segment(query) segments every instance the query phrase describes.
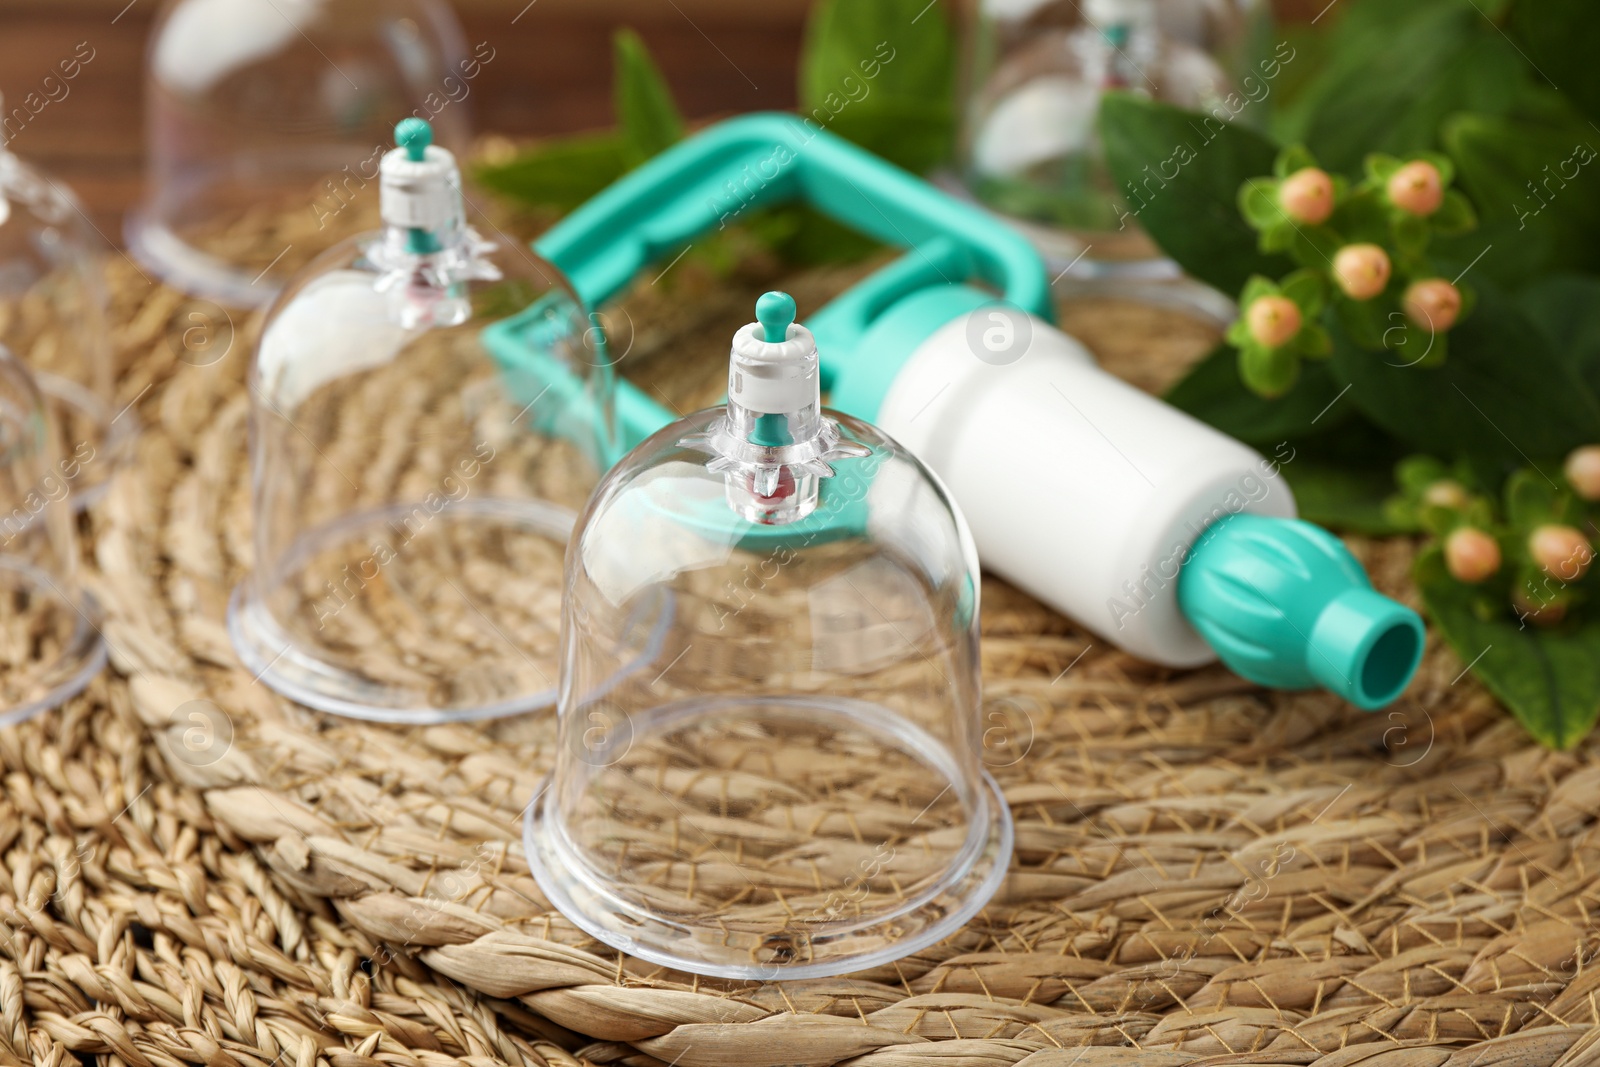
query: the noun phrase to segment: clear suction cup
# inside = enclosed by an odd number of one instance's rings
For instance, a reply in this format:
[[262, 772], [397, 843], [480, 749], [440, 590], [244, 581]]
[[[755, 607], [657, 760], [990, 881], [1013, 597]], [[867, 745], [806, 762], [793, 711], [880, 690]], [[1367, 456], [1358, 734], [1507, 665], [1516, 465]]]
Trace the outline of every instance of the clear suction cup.
[[961, 181], [975, 198], [1016, 225], [1036, 245], [1052, 267], [1074, 280], [1123, 279], [1135, 284], [1175, 279], [1180, 272], [1138, 228], [1138, 191], [1117, 187], [1106, 166], [1096, 130], [1101, 97], [1108, 90], [1131, 90], [1187, 108], [1206, 110], [1221, 105], [1230, 92], [1228, 76], [1209, 54], [1163, 33], [1156, 0], [1085, 0], [1084, 6], [1032, 4], [1015, 0], [986, 0], [975, 32], [969, 38], [972, 93], [965, 107], [960, 166]]
[[[436, 0], [169, 0], [153, 30], [147, 56], [147, 198], [127, 219], [126, 238], [132, 253], [175, 288], [240, 307], [263, 305], [273, 298], [295, 269], [339, 239], [375, 224], [379, 165], [394, 122], [411, 115], [432, 120], [440, 144], [461, 152], [469, 136], [467, 105], [472, 81], [495, 55], [487, 45], [469, 55], [449, 5]], [[262, 237], [268, 222], [288, 218]]]
[[77, 551], [73, 521], [43, 395], [28, 373], [9, 351], [0, 347], [0, 606], [0, 726], [13, 724], [60, 704], [82, 690], [106, 662], [98, 607], [76, 580]]
[[27, 364], [50, 409], [56, 468], [49, 474], [79, 509], [101, 496], [111, 476], [130, 453], [138, 417], [116, 403], [102, 265], [84, 213], [66, 186], [22, 161], [8, 149], [0, 148], [0, 341]]
[[526, 850], [535, 876], [552, 903], [589, 934], [631, 955], [691, 972], [741, 979], [785, 979], [844, 973], [896, 959], [949, 936], [981, 908], [1005, 874], [1011, 848], [1010, 813], [980, 763], [977, 561], [964, 523], [928, 469], [874, 427], [819, 407], [816, 346], [782, 294], [769, 294], [733, 344], [727, 406], [692, 415], [647, 439], [606, 476], [576, 530], [568, 557], [558, 749], [554, 772], [525, 817]]
[[[248, 667], [281, 693], [310, 706], [345, 715], [398, 722], [429, 722], [512, 714], [553, 704], [563, 553], [576, 512], [588, 496], [610, 444], [611, 374], [605, 351], [562, 274], [499, 232], [467, 226], [454, 157], [429, 142], [426, 122], [402, 121], [382, 166], [383, 228], [331, 249], [293, 282], [268, 315], [250, 372], [256, 571], [235, 593], [228, 622], [235, 647]], [[534, 348], [518, 369], [500, 370], [491, 353], [496, 335], [508, 328]]]
[[[1273, 80], [1282, 65], [1271, 62], [1279, 39], [1273, 37], [1274, 22], [1270, 0], [1157, 0], [1157, 20], [1160, 30], [1173, 40], [1201, 49], [1219, 63], [1231, 82], [1249, 90]], [[1265, 129], [1267, 118], [1264, 105], [1259, 112], [1242, 116], [1247, 125]], [[1265, 105], [1266, 99], [1251, 103]]]

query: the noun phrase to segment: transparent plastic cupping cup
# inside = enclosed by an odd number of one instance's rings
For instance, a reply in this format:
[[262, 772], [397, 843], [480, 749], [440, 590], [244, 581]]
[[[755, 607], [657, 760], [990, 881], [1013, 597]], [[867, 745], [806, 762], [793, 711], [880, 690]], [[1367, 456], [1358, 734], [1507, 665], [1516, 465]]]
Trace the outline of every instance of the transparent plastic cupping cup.
[[245, 308], [269, 303], [299, 263], [350, 232], [349, 217], [373, 213], [377, 166], [395, 122], [411, 115], [432, 120], [438, 144], [460, 151], [468, 144], [471, 83], [493, 51], [469, 53], [449, 4], [429, 0], [170, 0], [155, 21], [146, 55], [147, 198], [127, 219], [126, 236], [131, 252], [171, 285], [197, 295]]
[[0, 341], [26, 364], [46, 399], [56, 439], [53, 445], [61, 465], [56, 476], [75, 507], [82, 509], [102, 495], [113, 473], [130, 453], [138, 422], [135, 412], [116, 400], [100, 241], [68, 187], [19, 158], [8, 148], [0, 148]]
[[1202, 33], [1204, 18], [1179, 18], [1181, 8], [1201, 5], [1150, 0], [1084, 0], [1083, 4], [1030, 3], [1026, 0], [984, 0], [965, 41], [969, 94], [964, 106], [959, 167], [962, 183], [979, 201], [1018, 224], [1051, 263], [1075, 265], [1085, 257], [1076, 274], [1092, 276], [1115, 271], [1158, 276], [1169, 271], [1154, 263], [1160, 253], [1137, 229], [1137, 205], [1111, 178], [1095, 128], [1101, 96], [1109, 90], [1129, 90], [1186, 108], [1208, 110], [1229, 96], [1230, 76], [1206, 51], [1164, 33], [1166, 23]]
[[29, 373], [9, 351], [0, 346], [0, 725], [10, 725], [55, 706], [81, 691], [106, 662], [98, 606], [78, 585], [74, 519], [61, 476], [61, 463], [44, 398]]
[[[608, 448], [611, 373], [603, 343], [560, 272], [505, 235], [467, 225], [454, 157], [428, 141], [427, 123], [407, 119], [395, 133], [403, 147], [385, 156], [382, 199], [387, 228], [351, 239], [326, 253], [295, 279], [268, 315], [249, 376], [256, 567], [230, 606], [230, 632], [243, 661], [269, 684], [299, 702], [335, 713], [402, 723], [503, 716], [554, 703], [563, 551], [576, 513], [586, 500]], [[500, 371], [490, 351], [496, 332], [510, 328], [536, 347], [522, 372]]]
[[917, 459], [867, 423], [823, 410], [818, 403], [815, 344], [780, 296], [769, 293], [760, 325], [745, 328], [734, 342], [728, 406], [694, 414], [647, 439], [607, 475], [578, 523], [568, 557], [556, 766], [525, 817], [529, 864], [552, 903], [593, 936], [632, 955], [692, 972], [749, 980], [839, 974], [892, 960], [946, 937], [977, 912], [1003, 877], [1011, 849], [1009, 813], [980, 762], [977, 564], [966, 526], [935, 479]]

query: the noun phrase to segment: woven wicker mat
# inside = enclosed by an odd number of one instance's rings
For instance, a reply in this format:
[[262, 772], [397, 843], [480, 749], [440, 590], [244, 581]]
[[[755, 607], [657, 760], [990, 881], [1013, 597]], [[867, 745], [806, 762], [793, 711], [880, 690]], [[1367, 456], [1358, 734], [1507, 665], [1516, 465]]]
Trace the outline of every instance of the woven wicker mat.
[[[70, 706], [0, 735], [5, 770], [0, 881], [0, 1061], [129, 1064], [623, 1064], [1040, 1067], [1249, 1063], [1379, 1067], [1600, 1064], [1594, 830], [1600, 775], [1593, 744], [1561, 755], [1538, 750], [1434, 639], [1410, 693], [1390, 712], [1367, 716], [1325, 695], [1265, 693], [1218, 669], [1159, 671], [1114, 651], [996, 581], [984, 585], [985, 724], [991, 764], [1017, 820], [1015, 868], [998, 898], [959, 936], [898, 963], [846, 978], [763, 985], [699, 981], [617, 956], [550, 911], [523, 862], [518, 816], [550, 762], [550, 717], [483, 725], [388, 729], [313, 714], [283, 702], [239, 667], [222, 626], [227, 595], [250, 561], [244, 370], [257, 320], [189, 301], [113, 263], [123, 394], [146, 424], [136, 461], [86, 524], [87, 580], [108, 605], [113, 668]], [[690, 261], [629, 304], [632, 372], [681, 407], [715, 394], [727, 338], [771, 276], [712, 283]], [[1210, 336], [1182, 320], [1123, 305], [1072, 305], [1064, 317], [1118, 373], [1155, 388], [1205, 349]], [[1408, 542], [1353, 542], [1382, 589], [1409, 601]], [[782, 280], [811, 308], [856, 275], [820, 272]], [[244, 237], [277, 247], [285, 226], [264, 218]]]

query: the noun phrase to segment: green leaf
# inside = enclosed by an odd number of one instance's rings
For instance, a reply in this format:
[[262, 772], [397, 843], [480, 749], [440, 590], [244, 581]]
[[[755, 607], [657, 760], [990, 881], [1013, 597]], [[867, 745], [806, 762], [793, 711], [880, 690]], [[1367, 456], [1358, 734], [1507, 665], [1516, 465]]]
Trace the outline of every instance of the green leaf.
[[1433, 623], [1461, 659], [1542, 745], [1559, 750], [1571, 749], [1589, 733], [1600, 714], [1600, 619], [1567, 623], [1545, 630], [1518, 621], [1505, 601], [1503, 588], [1488, 590], [1460, 583], [1448, 576], [1441, 551], [1435, 546], [1419, 557], [1414, 575]]
[[1274, 253], [1295, 255], [1296, 261], [1301, 263], [1301, 259], [1297, 254], [1297, 229], [1294, 223], [1285, 217], [1279, 222], [1268, 226], [1261, 231], [1258, 247], [1263, 253]]
[[1275, 131], [1283, 141], [1303, 141], [1330, 170], [1356, 171], [1370, 152], [1410, 158], [1420, 150], [1438, 147], [1438, 131], [1446, 116], [1462, 110], [1501, 116], [1526, 113], [1547, 105], [1553, 93], [1496, 25], [1480, 11], [1485, 0], [1372, 0], [1347, 4], [1343, 16], [1331, 32], [1331, 57], [1290, 105], [1280, 110]]
[[1529, 470], [1517, 471], [1508, 481], [1505, 489], [1507, 522], [1516, 529], [1527, 529], [1544, 522], [1551, 521], [1559, 509], [1558, 499], [1560, 491]]
[[1296, 348], [1304, 358], [1319, 360], [1327, 359], [1332, 353], [1332, 345], [1331, 336], [1327, 330], [1317, 323], [1312, 322], [1304, 325], [1295, 342]]
[[1334, 382], [1324, 363], [1304, 364], [1298, 383], [1286, 396], [1273, 400], [1263, 399], [1246, 387], [1239, 375], [1239, 355], [1233, 347], [1221, 344], [1166, 393], [1167, 402], [1247, 444], [1262, 446], [1319, 433], [1342, 426], [1357, 414], [1354, 406], [1338, 396], [1342, 386]]
[[921, 173], [947, 161], [954, 145], [956, 50], [949, 14], [944, 5], [923, 0], [822, 0], [813, 10], [807, 26], [800, 68], [799, 92], [801, 116], [909, 169]]
[[1273, 172], [1277, 178], [1283, 179], [1301, 170], [1318, 166], [1315, 157], [1302, 145], [1294, 144], [1284, 149], [1275, 160]]
[[1282, 261], [1258, 251], [1256, 233], [1240, 218], [1237, 190], [1249, 179], [1271, 173], [1277, 150], [1269, 140], [1241, 126], [1220, 123], [1212, 117], [1162, 104], [1128, 92], [1107, 93], [1102, 103], [1099, 126], [1109, 169], [1118, 187], [1147, 180], [1144, 167], [1157, 177], [1147, 185], [1148, 197], [1128, 205], [1146, 231], [1187, 273], [1226, 292], [1237, 292], [1251, 274], [1282, 274]]
[[1284, 348], [1271, 349], [1255, 344], [1248, 344], [1239, 349], [1239, 374], [1245, 384], [1258, 394], [1267, 398], [1280, 397], [1291, 390], [1298, 376], [1301, 363], [1297, 354]]
[[1556, 354], [1582, 377], [1600, 395], [1600, 278], [1592, 276], [1556, 275], [1541, 279], [1520, 294], [1518, 303], [1529, 319], [1550, 342]]
[[474, 173], [475, 180], [484, 188], [527, 204], [566, 212], [576, 208], [607, 187], [626, 171], [622, 138], [613, 132], [548, 140], [502, 164], [479, 166]]
[[1394, 469], [1403, 454], [1403, 447], [1364, 419], [1349, 417], [1340, 432], [1293, 439], [1272, 448], [1297, 502], [1300, 517], [1335, 530], [1376, 535], [1406, 532], [1387, 512], [1386, 503], [1395, 490]]
[[1329, 224], [1342, 235], [1343, 243], [1364, 242], [1386, 244], [1390, 235], [1392, 209], [1383, 194], [1374, 189], [1362, 188], [1340, 203]]
[[1297, 226], [1290, 224], [1289, 229], [1289, 251], [1296, 263], [1305, 268], [1316, 270], [1330, 270], [1333, 258], [1346, 240], [1328, 225], [1312, 226]]
[[1395, 479], [1400, 488], [1409, 495], [1419, 497], [1436, 482], [1449, 479], [1460, 480], [1445, 462], [1434, 456], [1426, 455], [1410, 455], [1400, 461], [1395, 468]]
[[1381, 536], [1408, 532], [1388, 511], [1386, 504], [1394, 489], [1392, 477], [1385, 470], [1317, 462], [1307, 459], [1286, 467], [1285, 472], [1294, 494], [1300, 518], [1336, 531]]
[[1442, 236], [1453, 236], [1469, 232], [1475, 229], [1478, 224], [1477, 216], [1469, 200], [1457, 190], [1447, 190], [1440, 208], [1428, 220], [1436, 233]]
[[1585, 124], [1536, 125], [1477, 115], [1460, 115], [1446, 124], [1445, 141], [1458, 163], [1461, 186], [1479, 208], [1480, 231], [1441, 247], [1468, 259], [1488, 249], [1474, 269], [1508, 285], [1518, 285], [1535, 276], [1558, 270], [1600, 270], [1600, 134]]
[[1533, 469], [1522, 469], [1513, 474], [1505, 486], [1506, 519], [1514, 530], [1526, 531], [1545, 523], [1559, 523], [1579, 526], [1583, 519], [1582, 509], [1575, 495], [1567, 487], [1564, 479], [1554, 483]]
[[1367, 156], [1364, 162], [1364, 170], [1367, 180], [1377, 185], [1384, 185], [1398, 171], [1403, 164], [1402, 160], [1397, 157], [1382, 153], [1372, 153]]
[[1263, 297], [1277, 295], [1281, 292], [1279, 285], [1271, 279], [1260, 275], [1253, 275], [1247, 280], [1240, 297], [1240, 309], [1246, 309], [1257, 300]]
[[1417, 360], [1416, 366], [1420, 368], [1437, 368], [1447, 363], [1450, 344], [1450, 333], [1437, 333], [1430, 337], [1431, 345], [1424, 349], [1422, 356]]
[[1564, 361], [1556, 356], [1541, 334], [1507, 298], [1486, 287], [1480, 293], [1480, 306], [1450, 333], [1450, 357], [1442, 367], [1406, 366], [1416, 358], [1393, 351], [1369, 352], [1359, 348], [1339, 331], [1331, 364], [1336, 377], [1351, 385], [1350, 398], [1377, 424], [1423, 451], [1471, 458], [1478, 467], [1506, 470], [1525, 465], [1530, 457], [1560, 455], [1593, 438], [1600, 423], [1600, 401]]
[[1292, 273], [1283, 279], [1280, 284], [1282, 293], [1294, 302], [1301, 310], [1308, 323], [1320, 314], [1325, 304], [1326, 291], [1322, 275], [1316, 271], [1303, 269]]
[[1239, 209], [1246, 221], [1255, 229], [1264, 230], [1281, 224], [1285, 219], [1285, 214], [1278, 201], [1279, 182], [1267, 179], [1251, 179], [1241, 185], [1239, 191]]
[[1537, 68], [1594, 121], [1600, 121], [1600, 81], [1595, 78], [1595, 57], [1600, 54], [1600, 21], [1594, 17], [1595, 8], [1592, 0], [1519, 0], [1512, 12], [1511, 31]]
[[1393, 222], [1392, 233], [1394, 244], [1402, 253], [1413, 256], [1419, 255], [1425, 250], [1431, 235], [1428, 221], [1414, 215], [1401, 213]]
[[614, 35], [614, 103], [628, 167], [638, 166], [684, 138], [685, 126], [670, 90], [642, 39], [632, 29], [621, 29]]
[[1455, 175], [1455, 169], [1454, 162], [1445, 154], [1435, 151], [1418, 151], [1412, 156], [1412, 160], [1418, 160], [1429, 163], [1438, 171], [1443, 186], [1447, 187], [1453, 182]]
[[[1394, 335], [1389, 334], [1389, 329], [1401, 322], [1403, 317], [1399, 313], [1387, 308], [1381, 296], [1370, 300], [1357, 301], [1342, 297], [1335, 302], [1338, 319], [1346, 338], [1367, 351], [1374, 352], [1382, 351]], [[1408, 355], [1407, 362], [1414, 358]]]

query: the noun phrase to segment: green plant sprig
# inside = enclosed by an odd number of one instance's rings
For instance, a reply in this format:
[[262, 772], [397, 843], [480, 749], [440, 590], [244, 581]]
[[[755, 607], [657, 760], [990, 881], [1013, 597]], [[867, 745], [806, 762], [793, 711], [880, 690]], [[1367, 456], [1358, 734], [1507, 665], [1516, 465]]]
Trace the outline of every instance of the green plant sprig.
[[[1448, 333], [1476, 304], [1473, 290], [1444, 280], [1442, 268], [1427, 255], [1434, 236], [1457, 236], [1474, 228], [1477, 219], [1468, 199], [1450, 186], [1455, 170], [1447, 156], [1421, 152], [1408, 159], [1376, 154], [1367, 158], [1364, 179], [1358, 182], [1323, 170], [1305, 147], [1292, 145], [1277, 154], [1273, 175], [1248, 179], [1239, 187], [1238, 206], [1244, 221], [1257, 232], [1260, 252], [1288, 256], [1301, 268], [1275, 285], [1261, 275], [1251, 277], [1240, 297], [1241, 315], [1226, 336], [1239, 351], [1239, 374], [1244, 383], [1262, 397], [1282, 396], [1296, 383], [1302, 358], [1325, 358], [1333, 349], [1327, 331], [1315, 322], [1327, 305], [1356, 345], [1369, 351], [1419, 352], [1409, 362], [1422, 367], [1440, 367], [1446, 358]], [[1301, 311], [1297, 329], [1287, 328], [1296, 319], [1283, 301], [1292, 301]]]
[[[819, 0], [808, 16], [799, 70], [799, 117], [811, 126], [826, 129], [910, 170], [924, 172], [948, 160], [954, 147], [956, 63], [954, 29], [948, 5], [920, 0]], [[641, 38], [631, 29], [620, 29], [614, 37], [613, 103], [617, 121], [614, 129], [543, 141], [510, 159], [478, 167], [474, 175], [483, 186], [544, 214], [569, 212], [685, 136], [687, 125], [667, 83]], [[877, 251], [878, 244], [807, 208], [788, 206], [750, 211], [726, 231], [695, 243], [693, 257], [725, 276], [744, 258], [764, 252], [794, 266], [855, 262]]]
[[[1329, 359], [1292, 351], [1293, 376], [1243, 353], [1247, 320], [1167, 392], [1170, 403], [1258, 448], [1292, 447], [1299, 456], [1287, 474], [1303, 517], [1345, 532], [1426, 535], [1413, 575], [1436, 633], [1542, 744], [1566, 749], [1584, 738], [1600, 713], [1600, 592], [1592, 575], [1560, 585], [1539, 567], [1530, 538], [1539, 526], [1565, 526], [1600, 544], [1600, 447], [1600, 215], [1600, 81], [1592, 77], [1593, 57], [1600, 48], [1600, 7], [1584, 0], [1341, 0], [1338, 19], [1297, 36], [1296, 82], [1280, 100], [1268, 135], [1236, 124], [1207, 128], [1205, 115], [1121, 92], [1106, 94], [1098, 125], [1115, 187], [1126, 187], [1188, 145], [1182, 172], [1138, 212], [1138, 223], [1186, 273], [1225, 293], [1242, 293], [1257, 275], [1277, 288], [1252, 288], [1248, 296], [1282, 296], [1289, 276], [1307, 268], [1322, 277], [1326, 304], [1317, 322], [1333, 343]], [[1428, 275], [1469, 285], [1450, 330], [1419, 329], [1406, 316], [1405, 292]], [[1372, 245], [1390, 261], [1390, 276], [1368, 301], [1351, 300], [1337, 284], [1331, 261], [1351, 243]], [[1326, 174], [1326, 219], [1294, 230], [1276, 209], [1288, 180], [1313, 165]], [[1427, 163], [1438, 176], [1438, 206], [1420, 226], [1394, 205], [1388, 187], [1404, 167]], [[1405, 490], [1395, 502], [1396, 462], [1418, 452], [1434, 458]], [[1577, 494], [1583, 519], [1534, 493]], [[1453, 503], [1422, 500], [1422, 491], [1440, 482]], [[1283, 314], [1263, 319], [1282, 329]]]
[[1539, 467], [1526, 467], [1511, 475], [1498, 497], [1482, 487], [1468, 467], [1425, 456], [1408, 457], [1395, 470], [1400, 492], [1387, 504], [1394, 519], [1429, 534], [1414, 574], [1434, 622], [1492, 692], [1499, 696], [1540, 742], [1555, 748], [1568, 748], [1586, 734], [1600, 715], [1600, 697], [1594, 683], [1600, 680], [1600, 621], [1595, 618], [1595, 602], [1600, 599], [1600, 568], [1594, 568], [1594, 538], [1600, 534], [1600, 446], [1586, 446], [1571, 452], [1558, 478]]

